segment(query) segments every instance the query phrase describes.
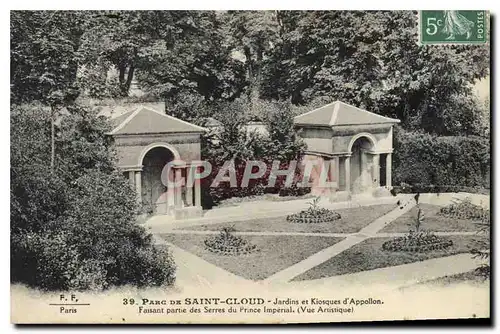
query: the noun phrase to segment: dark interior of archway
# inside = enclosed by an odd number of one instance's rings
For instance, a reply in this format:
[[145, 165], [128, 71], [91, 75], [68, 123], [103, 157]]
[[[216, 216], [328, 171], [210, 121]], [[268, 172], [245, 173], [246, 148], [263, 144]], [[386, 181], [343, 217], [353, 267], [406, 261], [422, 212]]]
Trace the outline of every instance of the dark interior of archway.
[[161, 181], [161, 176], [164, 166], [170, 161], [174, 159], [173, 153], [169, 150], [163, 147], [156, 147], [147, 152], [143, 159], [142, 184], [142, 200], [143, 204], [150, 207], [155, 213], [155, 205], [162, 194], [166, 192], [167, 188]]
[[386, 186], [387, 184], [386, 172], [387, 164], [387, 154], [381, 154], [380, 157], [380, 186]]
[[361, 176], [363, 168], [367, 168], [362, 163], [362, 158], [363, 150], [372, 150], [373, 146], [370, 140], [364, 137], [360, 137], [354, 142], [352, 147], [351, 164], [351, 191], [356, 192], [356, 187], [355, 189], [354, 184], [359, 177]]

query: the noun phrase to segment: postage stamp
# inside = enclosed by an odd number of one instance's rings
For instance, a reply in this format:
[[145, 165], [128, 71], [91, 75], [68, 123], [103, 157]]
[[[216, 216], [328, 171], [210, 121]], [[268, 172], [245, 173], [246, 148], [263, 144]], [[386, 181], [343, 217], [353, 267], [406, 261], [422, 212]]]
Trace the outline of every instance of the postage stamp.
[[487, 33], [488, 25], [487, 11], [481, 10], [444, 10], [440, 11], [422, 10], [419, 15], [420, 23], [420, 42], [423, 44], [438, 44], [461, 43], [467, 44], [484, 43], [487, 41], [488, 31]]
[[[422, 11], [419, 25], [416, 11], [168, 11], [164, 10], [54, 11], [35, 10], [10, 12], [11, 61], [10, 92], [10, 256], [11, 322], [18, 324], [270, 324], [356, 322], [443, 319], [465, 319], [472, 325], [490, 324], [490, 190], [491, 186], [490, 121], [490, 47], [484, 11]], [[429, 47], [416, 43], [420, 33], [424, 43], [463, 43], [459, 46]]]

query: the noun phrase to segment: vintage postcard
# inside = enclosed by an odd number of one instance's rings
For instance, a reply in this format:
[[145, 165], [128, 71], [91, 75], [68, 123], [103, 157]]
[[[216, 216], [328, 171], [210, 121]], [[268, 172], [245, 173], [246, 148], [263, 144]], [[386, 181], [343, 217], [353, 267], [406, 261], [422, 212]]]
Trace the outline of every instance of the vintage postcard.
[[10, 200], [11, 322], [17, 324], [199, 324], [256, 324], [325, 323], [438, 319], [490, 319], [490, 15], [487, 10], [377, 11], [170, 11], [77, 10], [71, 11], [10, 11], [10, 139], [11, 151]]

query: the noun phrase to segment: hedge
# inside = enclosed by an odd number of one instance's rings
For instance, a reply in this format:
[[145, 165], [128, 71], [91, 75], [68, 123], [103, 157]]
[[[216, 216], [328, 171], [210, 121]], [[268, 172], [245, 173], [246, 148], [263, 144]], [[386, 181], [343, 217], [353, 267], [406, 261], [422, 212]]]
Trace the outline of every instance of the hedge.
[[398, 130], [395, 135], [393, 161], [393, 184], [409, 191], [430, 192], [483, 191], [490, 188], [490, 144], [488, 138], [471, 136], [436, 136], [424, 133], [406, 132]]
[[[285, 186], [286, 176], [278, 176], [273, 187], [268, 187], [272, 166], [272, 162], [265, 162], [267, 167], [264, 175], [258, 178], [249, 180], [248, 187], [242, 187], [242, 180], [245, 173], [246, 161], [239, 160], [235, 160], [236, 187], [231, 187], [229, 182], [222, 182], [216, 187], [211, 187], [212, 182], [214, 181], [222, 166], [214, 161], [212, 165], [211, 175], [201, 180], [202, 188], [202, 204], [205, 208], [209, 209], [218, 204], [224, 200], [236, 197], [242, 197], [259, 196], [265, 194], [277, 194], [280, 196], [301, 196], [310, 193], [311, 187], [300, 187], [296, 185], [303, 180], [303, 175], [300, 169], [301, 161], [297, 162], [293, 180], [290, 186]], [[280, 170], [285, 170], [289, 168], [288, 162], [282, 162], [279, 167]], [[255, 166], [252, 172], [258, 172]]]

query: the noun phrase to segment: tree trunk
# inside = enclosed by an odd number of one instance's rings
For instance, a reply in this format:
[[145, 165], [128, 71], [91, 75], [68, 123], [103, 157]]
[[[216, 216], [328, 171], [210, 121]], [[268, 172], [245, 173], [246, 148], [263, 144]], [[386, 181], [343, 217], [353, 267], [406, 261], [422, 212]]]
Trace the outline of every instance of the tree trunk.
[[133, 78], [134, 74], [135, 67], [134, 64], [132, 64], [129, 69], [127, 75], [127, 80], [124, 87], [126, 95], [128, 96]]
[[284, 32], [283, 22], [282, 21], [281, 14], [279, 10], [276, 10], [275, 13], [276, 20], [278, 24], [279, 28], [278, 33], [279, 31], [279, 36], [282, 37]]
[[51, 158], [50, 165], [51, 173], [55, 172], [54, 171], [55, 161], [55, 114], [56, 112], [55, 107], [51, 107]]
[[125, 76], [126, 66], [124, 65], [120, 65], [119, 68], [119, 83], [121, 87], [124, 84], [125, 80]]
[[248, 74], [250, 81], [253, 81], [254, 75], [253, 61], [251, 51], [249, 47], [245, 45], [244, 50], [244, 54], [246, 59], [247, 65], [246, 63], [247, 67]]
[[127, 67], [126, 65], [120, 65], [119, 70], [119, 88], [120, 92], [119, 94], [123, 97], [127, 96], [128, 94], [128, 93], [125, 88], [126, 82], [125, 78]]
[[252, 85], [253, 86], [252, 88], [254, 92], [253, 95], [258, 97], [259, 99], [260, 95], [261, 79], [263, 56], [263, 48], [259, 46], [257, 49], [257, 57], [256, 61], [254, 65], [254, 77]]
[[[134, 48], [134, 58], [130, 61], [130, 65], [127, 71], [127, 65], [124, 65], [120, 66], [119, 80], [120, 88], [121, 95], [126, 98], [129, 94], [130, 87], [133, 79], [135, 68], [135, 61], [137, 58], [137, 48]], [[125, 77], [125, 72], [127, 72], [126, 76], [126, 80]]]
[[249, 87], [247, 91], [247, 95], [251, 105], [250, 108], [253, 109], [254, 88], [255, 80], [255, 70], [250, 47], [246, 46], [244, 48], [244, 53], [246, 60], [247, 71], [249, 82]]

